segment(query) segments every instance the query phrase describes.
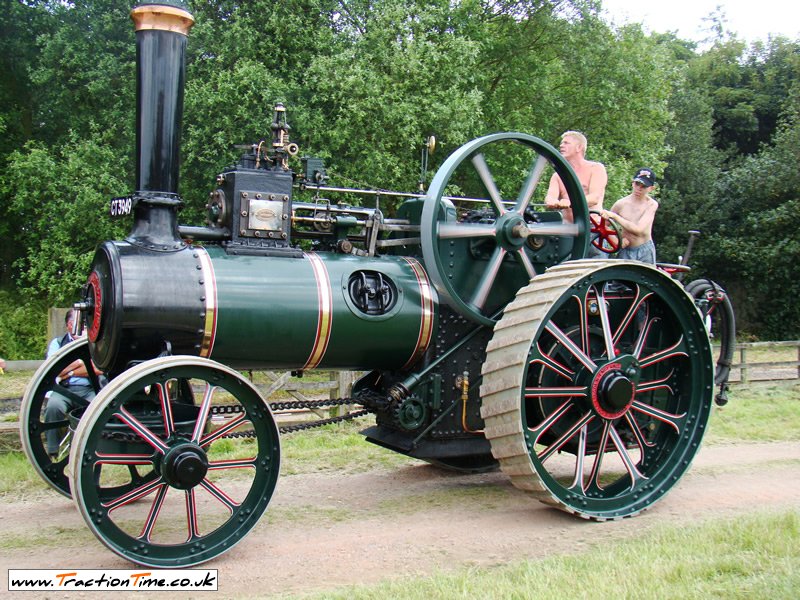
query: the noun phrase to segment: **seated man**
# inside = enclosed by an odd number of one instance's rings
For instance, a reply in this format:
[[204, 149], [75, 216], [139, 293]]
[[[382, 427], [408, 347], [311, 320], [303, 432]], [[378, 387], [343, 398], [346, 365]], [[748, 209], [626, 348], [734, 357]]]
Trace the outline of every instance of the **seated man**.
[[604, 209], [601, 213], [603, 217], [614, 221], [619, 224], [622, 229], [622, 247], [617, 258], [640, 261], [651, 264], [656, 264], [656, 252], [654, 243], [652, 239], [652, 227], [655, 215], [660, 204], [649, 195], [655, 187], [656, 179], [652, 170], [648, 168], [642, 168], [637, 171], [633, 178], [631, 194], [615, 202], [610, 211]]
[[[58, 375], [59, 385], [67, 389], [70, 393], [90, 401], [95, 395], [95, 391], [89, 379], [85, 364], [80, 360], [75, 360], [64, 368]], [[51, 422], [64, 420], [68, 412], [77, 407], [75, 400], [55, 391], [50, 391], [47, 396], [47, 403], [44, 413], [44, 422]], [[62, 347], [76, 339], [71, 333], [77, 316], [76, 311], [70, 309], [65, 316], [66, 335], [61, 338], [56, 338], [51, 341], [48, 347], [47, 354], [48, 358]], [[59, 452], [61, 433], [59, 429], [50, 429], [46, 431], [47, 451], [51, 458], [56, 459]], [[96, 374], [101, 375], [100, 371], [93, 366]]]

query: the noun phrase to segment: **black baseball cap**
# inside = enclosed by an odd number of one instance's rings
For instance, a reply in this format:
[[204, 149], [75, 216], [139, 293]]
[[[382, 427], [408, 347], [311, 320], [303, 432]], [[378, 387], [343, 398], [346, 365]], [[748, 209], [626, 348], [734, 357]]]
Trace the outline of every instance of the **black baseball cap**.
[[648, 187], [654, 186], [656, 182], [656, 178], [652, 170], [648, 168], [639, 168], [634, 176], [633, 181], [640, 183]]

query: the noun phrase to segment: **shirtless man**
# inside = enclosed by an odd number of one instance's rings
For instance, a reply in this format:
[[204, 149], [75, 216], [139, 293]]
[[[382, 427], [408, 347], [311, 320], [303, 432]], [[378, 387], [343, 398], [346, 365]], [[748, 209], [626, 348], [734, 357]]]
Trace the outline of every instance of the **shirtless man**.
[[631, 194], [615, 202], [610, 211], [602, 210], [602, 217], [613, 220], [622, 227], [623, 246], [617, 257], [623, 259], [636, 260], [652, 264], [656, 264], [656, 254], [655, 247], [652, 237], [652, 227], [655, 215], [659, 205], [649, 194], [653, 190], [656, 180], [652, 170], [648, 168], [642, 168], [637, 171], [633, 178]]
[[[587, 145], [586, 137], [582, 133], [575, 131], [568, 131], [563, 133], [559, 149], [560, 153], [568, 162], [577, 176], [583, 188], [589, 210], [602, 210], [607, 180], [606, 169], [602, 163], [586, 160], [585, 156]], [[554, 173], [551, 178], [545, 200], [546, 207], [550, 209], [561, 209], [564, 222], [574, 222], [573, 214], [567, 192], [560, 177]]]

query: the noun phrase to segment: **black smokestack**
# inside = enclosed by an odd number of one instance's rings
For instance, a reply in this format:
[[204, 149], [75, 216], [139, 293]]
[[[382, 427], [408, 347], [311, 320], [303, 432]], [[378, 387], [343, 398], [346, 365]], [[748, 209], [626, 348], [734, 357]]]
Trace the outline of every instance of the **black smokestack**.
[[186, 43], [189, 30], [194, 23], [193, 18], [181, 1], [163, 0], [158, 3], [141, 4], [132, 9], [131, 16], [135, 24], [137, 44], [136, 177], [136, 202], [134, 226], [129, 240], [160, 249], [174, 248], [180, 241], [177, 231], [177, 211], [181, 203], [178, 196], [180, 135], [182, 122]]

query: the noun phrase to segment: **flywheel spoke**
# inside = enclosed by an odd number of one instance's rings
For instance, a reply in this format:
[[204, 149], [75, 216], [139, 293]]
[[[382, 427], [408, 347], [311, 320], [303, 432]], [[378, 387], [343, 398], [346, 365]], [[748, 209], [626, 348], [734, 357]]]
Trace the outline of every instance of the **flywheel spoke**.
[[494, 225], [477, 224], [469, 223], [440, 223], [438, 230], [440, 239], [478, 238], [489, 237], [494, 238], [496, 234], [496, 230]]
[[541, 178], [542, 174], [549, 163], [547, 159], [542, 155], [537, 155], [534, 161], [518, 197], [513, 210], [523, 216], [525, 211], [529, 205], [535, 190]]
[[492, 287], [497, 277], [498, 272], [505, 256], [507, 252], [502, 247], [496, 246], [485, 270], [478, 284], [474, 295], [471, 300], [471, 304], [479, 309], [483, 309]]
[[479, 175], [491, 199], [498, 216], [503, 215], [507, 210], [503, 203], [501, 195], [492, 176], [488, 166], [482, 153], [477, 153], [472, 158], [472, 163]]
[[523, 267], [530, 278], [536, 277], [536, 270], [533, 264], [528, 256], [524, 247], [523, 247], [516, 250], [513, 254]]

